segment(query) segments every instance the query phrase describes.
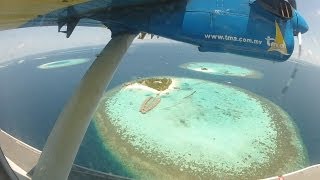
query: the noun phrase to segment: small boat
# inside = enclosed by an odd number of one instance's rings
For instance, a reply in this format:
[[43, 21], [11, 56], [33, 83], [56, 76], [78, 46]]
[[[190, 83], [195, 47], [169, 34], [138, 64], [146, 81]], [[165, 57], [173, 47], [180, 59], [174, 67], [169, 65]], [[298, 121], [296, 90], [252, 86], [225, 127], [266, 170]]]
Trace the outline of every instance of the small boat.
[[148, 97], [142, 104], [140, 108], [140, 112], [143, 114], [145, 114], [150, 111], [154, 108], [160, 103], [161, 99], [159, 96], [155, 96], [157, 97]]

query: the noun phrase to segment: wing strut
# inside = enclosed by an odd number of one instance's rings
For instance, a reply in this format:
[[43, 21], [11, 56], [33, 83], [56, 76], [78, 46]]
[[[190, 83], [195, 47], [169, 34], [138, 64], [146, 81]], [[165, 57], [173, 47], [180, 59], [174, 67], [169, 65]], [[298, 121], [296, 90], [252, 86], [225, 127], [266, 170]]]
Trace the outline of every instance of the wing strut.
[[55, 124], [48, 138], [32, 177], [33, 180], [48, 180], [67, 179], [80, 145], [82, 141], [91, 120], [93, 114], [105, 90], [112, 78], [123, 56], [126, 52], [136, 35], [130, 34], [122, 34], [113, 37], [93, 63], [82, 79], [79, 86], [75, 91], [68, 103], [67, 103]]

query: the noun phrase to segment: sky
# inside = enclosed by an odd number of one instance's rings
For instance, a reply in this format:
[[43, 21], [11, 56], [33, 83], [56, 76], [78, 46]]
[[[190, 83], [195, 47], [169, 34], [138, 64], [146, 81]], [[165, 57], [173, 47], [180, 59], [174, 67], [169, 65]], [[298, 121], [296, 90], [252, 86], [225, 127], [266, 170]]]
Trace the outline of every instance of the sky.
[[320, 1], [318, 0], [306, 0], [308, 1], [301, 0], [297, 0], [297, 6], [298, 10], [308, 23], [309, 27], [309, 31], [305, 34], [302, 36], [303, 40], [302, 42], [303, 52], [302, 59], [306, 61], [310, 62], [314, 64], [320, 65], [320, 50], [319, 52], [320, 46]]
[[[57, 33], [57, 27], [34, 27], [32, 28], [25, 28], [2, 31], [0, 31], [0, 63], [8, 61], [12, 59], [20, 58], [28, 55], [41, 53], [55, 50], [89, 46], [101, 45], [105, 45], [110, 41], [111, 32], [107, 28], [95, 27], [77, 27], [73, 33], [70, 38], [66, 38], [64, 33]], [[136, 39], [133, 43], [147, 43], [151, 42], [168, 43], [177, 43], [177, 42], [163, 38], [155, 39], [157, 38], [151, 39], [149, 34], [144, 40]]]
[[[38, 27], [34, 28], [28, 28], [0, 31], [0, 63], [29, 55], [61, 49], [65, 49], [77, 47], [100, 45], [105, 45], [110, 39], [110, 32], [107, 28], [95, 27], [77, 27], [69, 39], [65, 38], [65, 34], [57, 32], [57, 27]], [[307, 61], [314, 64], [320, 65], [320, 31], [319, 33], [320, 25], [320, 0], [313, 0], [303, 1], [297, 1], [298, 5], [298, 9], [305, 18], [309, 24], [310, 29], [307, 33], [303, 35], [303, 52], [301, 57], [301, 61]], [[174, 41], [162, 38], [150, 40], [150, 36], [143, 40], [136, 39], [133, 43], [163, 42], [168, 43], [177, 43]], [[297, 47], [292, 57], [296, 59], [298, 55]]]

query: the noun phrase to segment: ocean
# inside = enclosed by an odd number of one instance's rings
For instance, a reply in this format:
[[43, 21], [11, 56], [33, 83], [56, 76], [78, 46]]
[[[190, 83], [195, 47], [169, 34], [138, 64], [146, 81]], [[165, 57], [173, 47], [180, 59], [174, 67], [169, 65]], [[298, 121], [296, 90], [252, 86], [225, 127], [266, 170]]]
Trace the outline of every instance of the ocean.
[[[295, 77], [286, 92], [282, 92], [290, 78], [295, 66], [294, 62], [290, 61], [278, 63], [228, 54], [212, 53], [200, 53], [194, 46], [178, 43], [146, 43], [142, 44], [133, 44], [124, 58], [107, 90], [114, 88], [126, 82], [153, 76], [169, 76], [198, 79], [227, 84], [245, 89], [265, 98], [278, 105], [290, 115], [297, 127], [307, 151], [310, 164], [320, 164], [320, 120], [320, 97], [318, 93], [320, 88], [320, 81], [318, 77], [320, 73], [320, 68], [314, 65], [306, 63], [299, 63]], [[41, 150], [60, 112], [82, 77], [102, 48], [102, 45], [92, 47], [84, 47], [43, 53], [12, 60], [0, 68], [0, 127], [13, 136]], [[78, 153], [76, 160], [77, 164], [98, 170], [126, 176], [132, 176], [130, 172], [118, 161], [103, 143], [93, 123], [91, 123]], [[248, 78], [233, 76], [213, 75], [184, 69], [179, 66], [191, 62], [204, 62], [219, 63], [243, 67], [260, 72], [263, 76], [259, 78]], [[48, 69], [42, 69], [38, 66], [51, 62], [71, 59], [88, 59], [80, 64], [64, 67]]]

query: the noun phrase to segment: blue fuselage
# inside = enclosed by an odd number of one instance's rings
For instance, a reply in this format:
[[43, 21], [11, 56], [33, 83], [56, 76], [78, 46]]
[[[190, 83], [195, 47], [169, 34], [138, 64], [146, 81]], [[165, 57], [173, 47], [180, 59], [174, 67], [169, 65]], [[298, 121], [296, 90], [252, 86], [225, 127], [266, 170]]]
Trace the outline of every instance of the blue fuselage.
[[189, 1], [177, 1], [170, 3], [157, 4], [152, 7], [144, 7], [144, 6], [130, 7], [130, 11], [123, 8], [114, 8], [106, 12], [94, 15], [93, 19], [101, 21], [109, 27], [115, 33], [129, 30], [139, 32], [144, 32], [158, 35], [175, 40], [193, 44], [199, 46], [199, 51], [204, 52], [208, 51], [215, 52], [226, 52], [265, 59], [276, 61], [285, 61], [290, 57], [294, 49], [294, 37], [298, 24], [298, 18], [302, 17], [293, 9], [293, 18], [289, 18], [285, 19], [275, 15], [268, 11], [255, 1], [251, 3], [249, 0], [240, 0], [236, 2], [232, 0], [191, 0]]

